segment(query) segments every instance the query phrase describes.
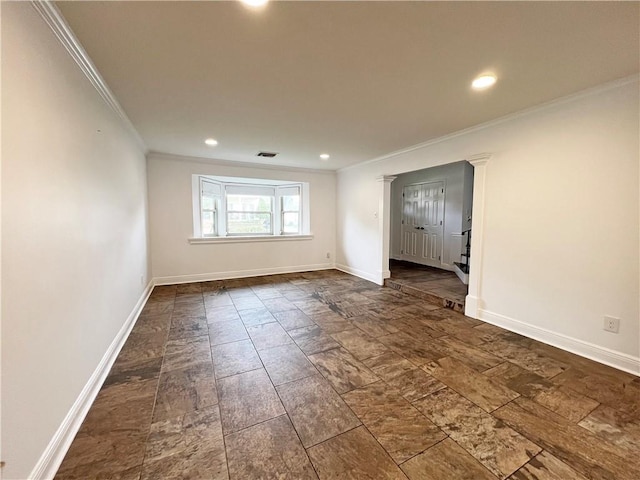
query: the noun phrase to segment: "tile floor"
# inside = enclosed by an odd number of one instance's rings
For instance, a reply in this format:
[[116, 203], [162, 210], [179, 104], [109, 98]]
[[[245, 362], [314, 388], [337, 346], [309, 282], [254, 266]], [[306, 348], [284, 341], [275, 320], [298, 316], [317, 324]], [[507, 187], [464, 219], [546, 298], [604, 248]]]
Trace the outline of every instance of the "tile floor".
[[403, 292], [460, 312], [464, 312], [465, 298], [468, 292], [468, 286], [463, 283], [454, 272], [404, 261], [390, 260], [391, 277], [385, 281], [385, 285]]
[[325, 271], [236, 280], [156, 287], [58, 472], [57, 479], [295, 479], [519, 479], [638, 479], [640, 470], [640, 379], [409, 296], [336, 271]]

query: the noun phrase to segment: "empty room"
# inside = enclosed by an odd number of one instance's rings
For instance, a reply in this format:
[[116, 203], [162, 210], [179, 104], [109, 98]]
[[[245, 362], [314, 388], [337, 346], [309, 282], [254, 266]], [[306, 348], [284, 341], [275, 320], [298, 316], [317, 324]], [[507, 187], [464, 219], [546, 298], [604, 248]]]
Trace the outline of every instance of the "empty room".
[[640, 2], [244, 1], [78, 1], [0, 2], [1, 42], [1, 296], [0, 479], [139, 480], [173, 479], [636, 480], [640, 464]]

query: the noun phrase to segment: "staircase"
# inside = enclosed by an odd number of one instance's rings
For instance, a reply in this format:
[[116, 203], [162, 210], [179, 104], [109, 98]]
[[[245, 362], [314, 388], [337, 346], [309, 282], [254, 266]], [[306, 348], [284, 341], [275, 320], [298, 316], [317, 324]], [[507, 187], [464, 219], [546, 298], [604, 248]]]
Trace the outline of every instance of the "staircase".
[[469, 281], [469, 265], [471, 249], [471, 229], [469, 229], [461, 233], [467, 236], [467, 240], [464, 253], [461, 253], [461, 256], [464, 262], [454, 262], [454, 270], [456, 274], [465, 285], [468, 285]]

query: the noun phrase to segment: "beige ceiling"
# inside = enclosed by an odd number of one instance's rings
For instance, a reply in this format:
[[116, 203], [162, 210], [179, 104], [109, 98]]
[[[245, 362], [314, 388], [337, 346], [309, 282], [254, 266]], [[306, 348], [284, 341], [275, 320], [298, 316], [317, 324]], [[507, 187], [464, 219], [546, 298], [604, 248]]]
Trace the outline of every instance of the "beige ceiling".
[[[56, 3], [151, 151], [237, 161], [336, 169], [377, 157], [639, 71], [639, 2], [328, 2], [272, 2], [257, 12], [235, 2], [110, 2], [78, 1]], [[493, 90], [477, 93], [468, 88], [473, 77], [489, 69], [500, 78]], [[261, 150], [280, 152], [272, 161], [254, 156]], [[202, 140], [212, 136], [220, 142], [216, 148], [207, 147]], [[332, 156], [326, 163], [317, 157], [325, 151]]]

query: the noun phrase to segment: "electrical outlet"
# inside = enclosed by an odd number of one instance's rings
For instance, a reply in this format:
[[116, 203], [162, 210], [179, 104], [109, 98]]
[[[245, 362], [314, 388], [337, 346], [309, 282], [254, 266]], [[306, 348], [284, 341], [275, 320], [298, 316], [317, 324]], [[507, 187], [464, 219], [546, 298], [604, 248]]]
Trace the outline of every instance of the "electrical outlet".
[[605, 316], [604, 319], [604, 330], [607, 331], [614, 333], [618, 333], [619, 331], [620, 323], [620, 319], [618, 318], [613, 317], [609, 316]]
[[329, 259], [330, 259], [330, 252], [327, 252], [326, 254], [326, 258]]

